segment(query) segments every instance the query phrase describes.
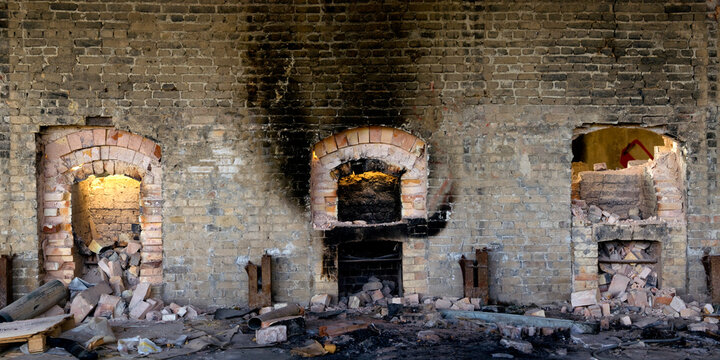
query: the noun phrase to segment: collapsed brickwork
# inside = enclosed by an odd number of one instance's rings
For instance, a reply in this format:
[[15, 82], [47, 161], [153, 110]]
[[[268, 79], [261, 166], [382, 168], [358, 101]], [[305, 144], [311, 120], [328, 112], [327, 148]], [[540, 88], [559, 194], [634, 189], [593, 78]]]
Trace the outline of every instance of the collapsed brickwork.
[[258, 261], [264, 252], [274, 255], [273, 290], [276, 301], [306, 301], [317, 290], [333, 292], [322, 277], [327, 232], [313, 229], [310, 192], [312, 145], [347, 129], [378, 125], [403, 130], [427, 143], [428, 166], [425, 222], [418, 224], [424, 236], [403, 243], [403, 256], [412, 256], [413, 287], [432, 295], [462, 295], [462, 282], [457, 260], [477, 247], [490, 247], [491, 297], [495, 301], [528, 303], [567, 300], [573, 288], [574, 267], [571, 228], [571, 143], [576, 127], [617, 125], [650, 127], [678, 141], [686, 151], [687, 233], [679, 238], [686, 255], [684, 292], [705, 294], [702, 253], [718, 253], [717, 154], [717, 24], [702, 1], [663, 3], [593, 1], [588, 3], [491, 1], [479, 3], [457, 1], [316, 3], [193, 1], [148, 2], [10, 1], [0, 4], [0, 51], [0, 94], [0, 198], [9, 210], [0, 215], [0, 251], [13, 254], [16, 296], [35, 288], [44, 277], [40, 205], [42, 131], [67, 127], [108, 126], [152, 141], [162, 148], [161, 194], [162, 266], [153, 276], [161, 276], [165, 300], [222, 305], [246, 301], [246, 261]]

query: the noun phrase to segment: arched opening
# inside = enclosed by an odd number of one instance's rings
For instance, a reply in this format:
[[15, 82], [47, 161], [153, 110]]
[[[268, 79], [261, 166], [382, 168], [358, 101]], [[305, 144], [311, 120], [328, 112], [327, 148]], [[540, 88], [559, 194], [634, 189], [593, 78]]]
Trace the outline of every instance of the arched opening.
[[607, 169], [616, 169], [627, 168], [630, 161], [652, 160], [655, 146], [666, 146], [666, 140], [673, 141], [668, 138], [649, 130], [637, 128], [611, 127], [579, 135], [573, 139], [572, 145], [573, 155], [573, 169], [577, 168], [581, 171], [592, 170], [595, 163], [605, 163]]
[[[38, 189], [41, 247], [43, 251], [43, 265], [45, 280], [58, 279], [69, 282], [74, 278], [87, 273], [86, 262], [92, 267], [96, 264], [103, 271], [93, 271], [94, 280], [109, 280], [117, 292], [125, 286], [139, 282], [162, 283], [162, 208], [161, 149], [152, 140], [130, 133], [109, 128], [55, 127], [44, 129], [39, 139], [40, 163], [38, 178]], [[113, 214], [109, 219], [98, 221], [93, 212]], [[94, 207], [92, 198], [106, 204]], [[114, 194], [105, 194], [112, 189]]]
[[670, 138], [649, 130], [637, 128], [609, 127], [575, 136], [572, 145], [573, 152], [572, 173], [572, 198], [576, 203], [587, 207], [589, 219], [593, 222], [604, 220], [614, 223], [624, 219], [636, 220], [647, 219], [655, 216], [666, 219], [684, 220], [684, 161], [679, 144]]
[[620, 127], [607, 127], [590, 131], [582, 129], [573, 140], [572, 185], [573, 267], [574, 291], [581, 291], [597, 288], [604, 298], [615, 298], [634, 306], [646, 306], [652, 289], [662, 287], [686, 288], [686, 271], [687, 255], [684, 250], [687, 246], [685, 166], [685, 156], [681, 144], [669, 137], [648, 129]]
[[[426, 145], [424, 141], [402, 130], [382, 127], [365, 127], [347, 130], [331, 136], [317, 143], [312, 149], [310, 193], [314, 228], [325, 230], [338, 226], [347, 226], [388, 223], [412, 219], [425, 219], [427, 215], [426, 207], [427, 195], [427, 162]], [[378, 201], [389, 208], [382, 210], [383, 215], [377, 216], [368, 214], [368, 208], [376, 206]]]

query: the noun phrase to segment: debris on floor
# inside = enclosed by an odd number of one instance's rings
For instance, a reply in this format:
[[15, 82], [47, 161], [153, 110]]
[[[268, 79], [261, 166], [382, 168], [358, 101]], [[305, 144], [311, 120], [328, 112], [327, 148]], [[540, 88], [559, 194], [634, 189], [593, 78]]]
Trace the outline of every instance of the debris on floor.
[[[487, 305], [482, 298], [431, 297], [414, 294], [396, 296], [391, 282], [370, 278], [360, 292], [341, 298], [328, 294], [315, 294], [306, 304], [278, 303], [259, 308], [229, 308], [203, 312], [193, 306], [167, 305], [153, 296], [151, 286], [142, 282], [116, 296], [111, 286], [105, 282], [93, 283], [76, 279], [70, 287], [75, 296], [64, 306], [70, 313], [66, 314], [60, 306], [51, 306], [30, 322], [52, 322], [62, 318], [67, 324], [63, 327], [44, 328], [11, 341], [0, 341], [15, 346], [0, 352], [0, 356], [15, 356], [21, 353], [48, 351], [55, 358], [61, 359], [126, 356], [159, 359], [224, 359], [244, 357], [248, 354], [267, 358], [314, 357], [350, 357], [358, 359], [395, 358], [457, 358], [461, 354], [491, 358], [592, 358], [594, 354], [632, 357], [637, 351], [660, 358], [704, 358], [720, 350], [720, 335], [718, 331], [719, 307], [714, 304], [683, 300], [672, 288], [660, 289], [634, 279], [653, 276], [644, 266], [627, 268], [617, 267], [604, 288], [573, 293], [572, 302], [537, 306]], [[607, 245], [608, 256], [635, 251], [637, 244]], [[41, 359], [40, 355], [22, 355], [29, 359]], [[0, 325], [23, 325], [22, 320]], [[58, 317], [43, 317], [61, 311]]]

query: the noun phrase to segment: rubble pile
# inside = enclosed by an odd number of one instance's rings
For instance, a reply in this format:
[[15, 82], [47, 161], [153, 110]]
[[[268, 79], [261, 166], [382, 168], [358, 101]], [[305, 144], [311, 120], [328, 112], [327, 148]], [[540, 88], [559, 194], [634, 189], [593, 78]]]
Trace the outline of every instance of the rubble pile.
[[[598, 251], [599, 271], [598, 279], [600, 292], [608, 296], [640, 289], [650, 289], [658, 285], [658, 274], [655, 268], [659, 256], [657, 247], [650, 241], [610, 241], [600, 243]], [[633, 263], [629, 261], [637, 261], [643, 263]], [[617, 261], [624, 261], [629, 263], [621, 263]], [[611, 288], [614, 283], [615, 287]]]
[[[361, 312], [366, 312], [376, 306], [386, 306], [389, 304], [420, 305], [420, 299], [418, 294], [410, 294], [403, 297], [395, 296], [396, 285], [394, 281], [386, 280], [381, 280], [376, 277], [371, 276], [363, 286], [362, 291], [346, 297], [342, 297], [338, 300], [337, 309], [346, 309], [357, 310]], [[323, 294], [314, 296], [311, 300], [310, 307], [310, 311], [315, 312], [321, 312], [327, 309], [330, 302], [330, 295]]]
[[64, 310], [56, 305], [43, 315], [48, 316], [68, 312], [74, 316], [76, 323], [81, 323], [87, 316], [125, 320], [129, 319], [157, 321], [173, 321], [183, 318], [193, 319], [198, 316], [199, 310], [191, 305], [183, 306], [173, 303], [166, 306], [162, 300], [150, 297], [151, 287], [149, 283], [140, 283], [131, 289], [120, 288], [104, 281], [93, 284], [76, 277], [69, 286], [72, 295]]
[[[88, 266], [82, 278], [76, 278], [68, 285], [71, 292], [71, 301], [67, 303], [65, 310], [74, 316], [76, 323], [81, 323], [87, 316], [100, 317], [111, 319], [129, 319], [159, 321], [173, 321], [184, 317], [189, 318], [196, 318], [199, 310], [190, 305], [182, 306], [173, 303], [166, 306], [162, 300], [150, 297], [151, 287], [149, 283], [140, 282], [139, 273], [141, 262], [141, 243], [125, 234], [121, 234], [118, 241], [111, 245], [101, 248], [94, 240], [90, 247], [80, 250], [86, 257]], [[47, 315], [57, 315], [63, 310], [56, 306], [49, 311]]]
[[687, 326], [692, 331], [703, 331], [708, 330], [718, 332], [718, 318], [711, 316], [701, 316], [715, 313], [715, 308], [709, 303], [702, 305], [695, 301], [687, 303], [677, 294], [674, 288], [659, 289], [646, 283], [647, 277], [643, 278], [641, 274], [652, 273], [644, 265], [639, 272], [637, 268], [631, 270], [629, 274], [617, 273], [612, 277], [606, 291], [602, 292], [598, 303], [595, 289], [572, 293], [572, 304], [574, 308], [574, 314], [593, 320], [600, 320], [601, 328], [607, 329], [611, 321], [615, 321], [619, 324], [626, 326], [632, 325], [631, 315], [652, 317], [656, 319], [671, 318], [682, 318], [696, 323]]
[[575, 220], [588, 224], [591, 223], [593, 224], [602, 223], [613, 225], [620, 224], [627, 224], [631, 223], [638, 224], [655, 224], [663, 222], [656, 217], [658, 216], [650, 216], [643, 219], [640, 209], [636, 207], [634, 207], [628, 210], [628, 216], [624, 218], [617, 214], [604, 210], [598, 206], [594, 205], [588, 205], [585, 200], [573, 199], [571, 210]]
[[[109, 245], [103, 246], [93, 240], [88, 247], [84, 247], [81, 241], [76, 242], [79, 253], [85, 257], [85, 263], [87, 266], [83, 279], [91, 283], [96, 283], [102, 281], [108, 282], [112, 285], [114, 290], [122, 289], [126, 286], [133, 287], [139, 284], [140, 267], [142, 262], [141, 251], [143, 246], [137, 239], [133, 239], [130, 235], [123, 233], [118, 236], [118, 241]], [[147, 263], [142, 266], [152, 266], [152, 263]]]

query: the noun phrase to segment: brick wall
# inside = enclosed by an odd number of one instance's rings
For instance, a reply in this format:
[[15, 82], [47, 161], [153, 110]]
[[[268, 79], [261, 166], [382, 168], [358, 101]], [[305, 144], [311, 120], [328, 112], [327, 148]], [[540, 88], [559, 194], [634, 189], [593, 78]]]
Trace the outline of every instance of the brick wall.
[[[2, 196], [13, 211], [0, 215], [3, 249], [16, 253], [16, 291], [23, 294], [38, 283], [37, 133], [48, 126], [87, 125], [86, 117], [108, 116], [115, 128], [148, 138], [162, 147], [164, 295], [167, 299], [219, 305], [245, 302], [246, 291], [245, 261], [257, 262], [265, 251], [275, 256], [274, 293], [277, 301], [305, 301], [315, 290], [327, 290], [313, 277], [322, 271], [323, 233], [312, 229], [309, 197], [311, 145], [348, 128], [379, 125], [402, 129], [428, 142], [428, 237], [402, 249], [421, 259], [415, 266], [427, 272], [427, 292], [436, 295], [461, 295], [458, 259], [478, 246], [490, 246], [491, 297], [499, 301], [536, 302], [566, 300], [571, 289], [570, 198], [571, 137], [575, 128], [601, 123], [659, 127], [661, 132], [680, 141], [687, 152], [688, 210], [688, 278], [701, 279], [699, 258], [705, 250], [718, 253], [716, 188], [717, 20], [708, 17], [704, 1], [662, 3], [593, 1], [585, 3], [489, 1], [480, 4], [458, 1], [368, 1], [332, 4], [223, 1], [104, 2], [10, 0], [0, 11], [0, 50], [7, 42], [10, 56], [0, 58], [0, 73], [8, 93], [0, 92], [0, 167]], [[692, 281], [689, 290], [704, 292], [703, 281]]]

